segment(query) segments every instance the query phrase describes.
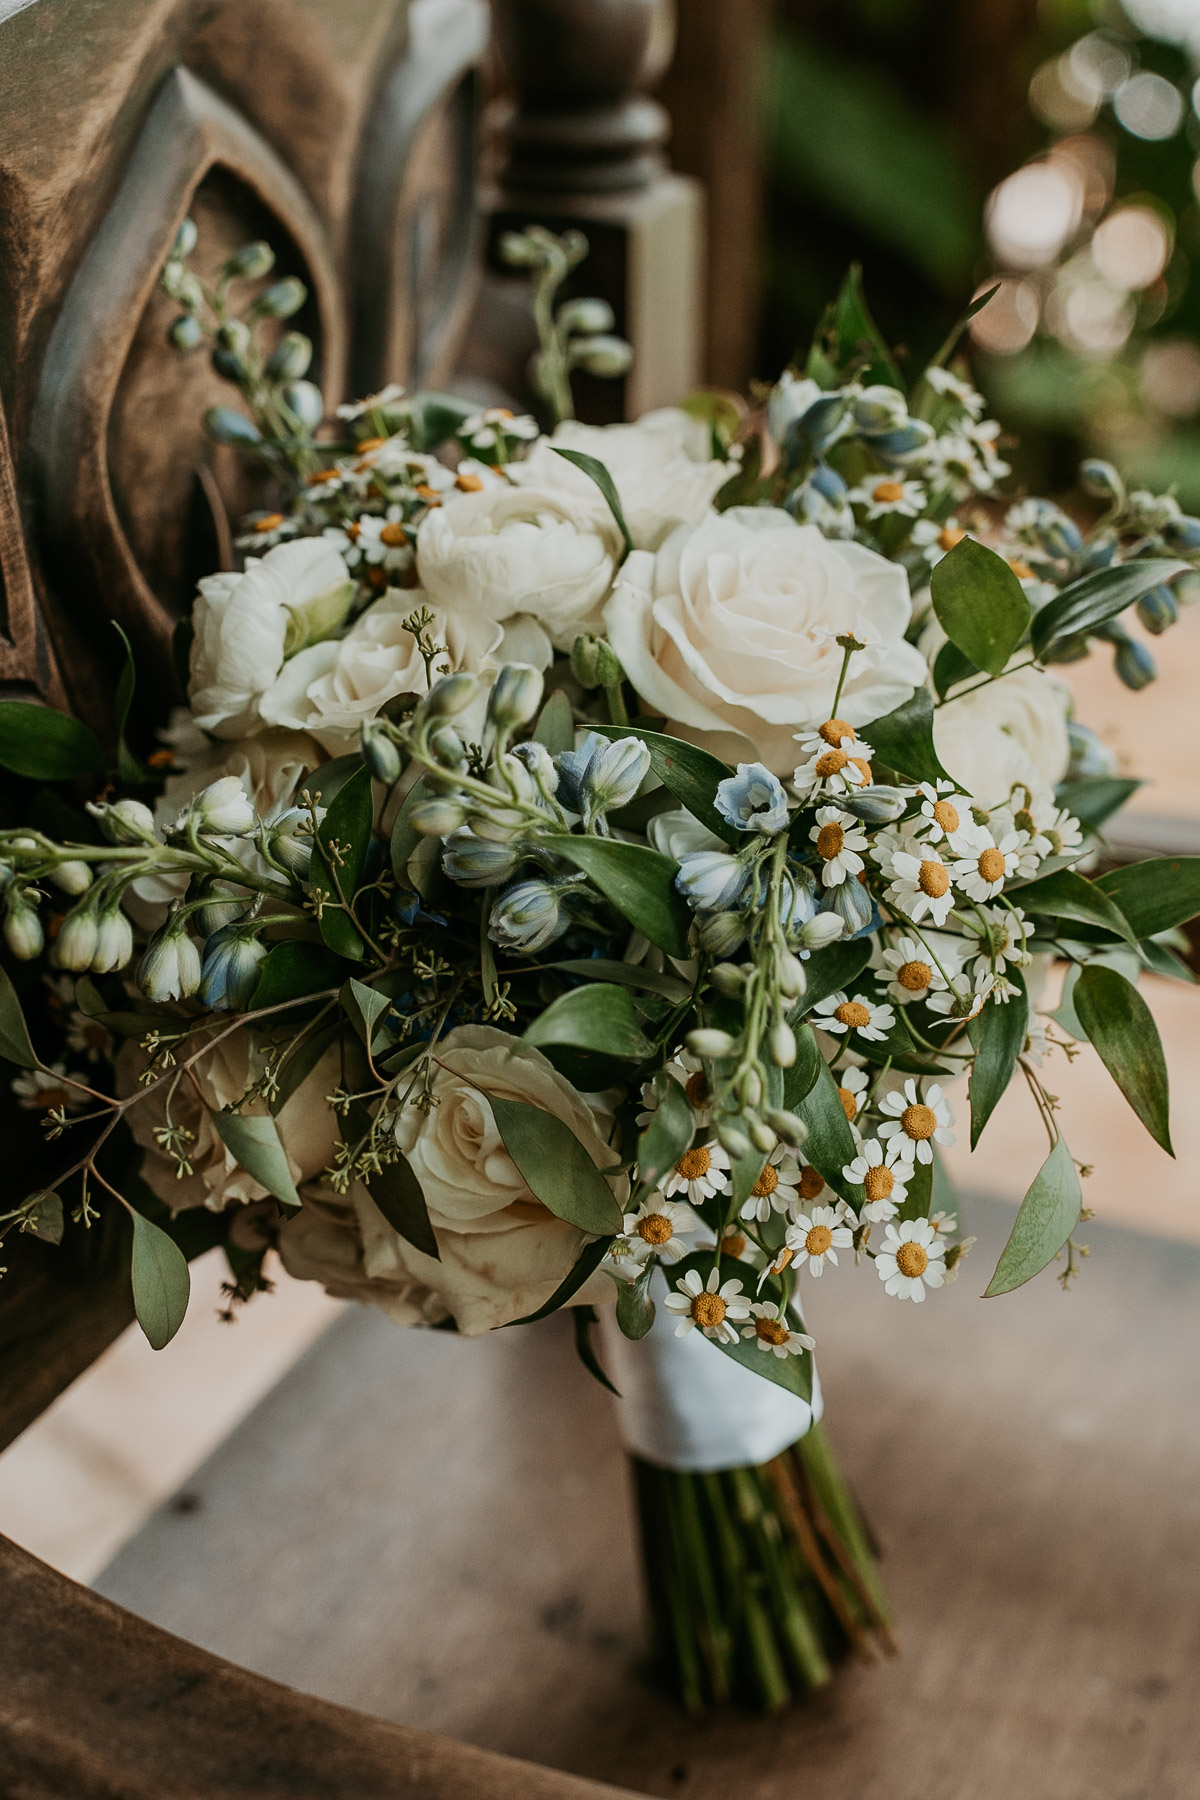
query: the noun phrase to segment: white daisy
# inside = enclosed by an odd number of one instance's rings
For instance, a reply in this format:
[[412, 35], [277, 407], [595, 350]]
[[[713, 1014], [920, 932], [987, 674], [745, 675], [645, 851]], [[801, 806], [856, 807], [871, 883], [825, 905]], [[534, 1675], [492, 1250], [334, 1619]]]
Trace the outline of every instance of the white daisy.
[[826, 887], [839, 885], [849, 877], [858, 875], [864, 868], [863, 858], [859, 853], [867, 848], [868, 840], [859, 823], [852, 815], [834, 806], [825, 806], [817, 811], [815, 824], [810, 828], [809, 836], [822, 860], [821, 879]]
[[931, 1011], [958, 1019], [969, 1020], [977, 1016], [996, 987], [996, 977], [990, 968], [978, 966], [981, 959], [977, 959], [974, 981], [955, 970], [955, 987], [934, 995], [927, 1001]]
[[68, 1016], [66, 1031], [66, 1040], [69, 1047], [91, 1063], [110, 1059], [113, 1051], [113, 1038], [99, 1020], [75, 1008]]
[[398, 504], [389, 505], [385, 516], [365, 515], [360, 519], [360, 542], [364, 556], [369, 564], [388, 570], [400, 570], [411, 566], [414, 560], [411, 531], [404, 524], [404, 509]]
[[654, 1254], [665, 1264], [673, 1264], [687, 1254], [690, 1246], [683, 1240], [700, 1228], [700, 1221], [688, 1205], [655, 1197], [648, 1200], [635, 1212], [626, 1213], [623, 1220], [623, 1234], [628, 1241], [631, 1255], [641, 1263]]
[[941, 365], [934, 365], [924, 371], [923, 379], [941, 396], [955, 401], [973, 418], [981, 417], [986, 404], [984, 397], [974, 390], [970, 384]]
[[300, 528], [300, 522], [277, 511], [252, 515], [245, 521], [249, 529], [236, 539], [237, 548], [257, 550], [269, 547], [296, 535]]
[[782, 1360], [815, 1348], [815, 1339], [789, 1325], [784, 1306], [756, 1301], [749, 1306], [753, 1322], [741, 1329], [742, 1339], [756, 1338], [758, 1350], [772, 1354]]
[[901, 1091], [891, 1091], [880, 1100], [880, 1111], [888, 1117], [879, 1130], [879, 1138], [898, 1144], [900, 1151], [911, 1163], [914, 1159], [927, 1164], [933, 1161], [932, 1142], [949, 1146], [955, 1143], [953, 1108], [939, 1084], [933, 1083], [922, 1097], [914, 1079], [908, 1078]]
[[845, 1179], [863, 1187], [866, 1198], [860, 1212], [862, 1219], [874, 1223], [882, 1222], [892, 1218], [907, 1197], [907, 1186], [911, 1171], [898, 1146], [892, 1143], [882, 1144], [879, 1138], [872, 1138], [863, 1143], [858, 1155], [841, 1171]]
[[86, 1102], [87, 1096], [67, 1082], [64, 1064], [60, 1060], [47, 1069], [34, 1069], [13, 1077], [11, 1088], [21, 1110], [47, 1112], [61, 1108], [66, 1111], [75, 1110]]
[[940, 1288], [945, 1282], [945, 1244], [926, 1218], [887, 1225], [883, 1243], [875, 1259], [876, 1271], [889, 1295], [924, 1302], [927, 1288]]
[[892, 878], [885, 897], [915, 923], [927, 914], [939, 928], [943, 925], [955, 902], [950, 872], [936, 848], [910, 839], [913, 847], [895, 849], [888, 858], [887, 872]]
[[845, 992], [839, 990], [818, 1003], [813, 1013], [813, 1021], [819, 1028], [836, 1035], [845, 1034], [855, 1030], [861, 1038], [871, 1041], [881, 1041], [895, 1026], [895, 1011], [890, 1005], [878, 1002], [861, 993], [850, 999]]
[[697, 1325], [707, 1337], [731, 1345], [738, 1341], [737, 1326], [750, 1317], [750, 1305], [743, 1295], [741, 1279], [731, 1279], [719, 1285], [719, 1268], [714, 1267], [703, 1285], [697, 1270], [691, 1269], [676, 1285], [676, 1291], [666, 1296], [665, 1307], [679, 1319], [675, 1329], [675, 1337], [685, 1337]]
[[721, 1258], [746, 1263], [753, 1263], [757, 1260], [758, 1252], [754, 1243], [741, 1232], [731, 1226], [722, 1238], [719, 1245], [714, 1244], [708, 1247], [718, 1250]]
[[[1028, 812], [1035, 835], [1048, 843], [1049, 847], [1045, 854], [1057, 857], [1070, 855], [1082, 847], [1083, 837], [1080, 822], [1067, 810], [1058, 806], [1052, 790], [1044, 788], [1035, 791], [1029, 797]], [[1015, 822], [1022, 828], [1028, 829], [1019, 810]]]
[[511, 485], [505, 475], [493, 466], [471, 457], [462, 457], [456, 467], [454, 473], [454, 487], [460, 492], [478, 492], [487, 489]]
[[862, 1068], [850, 1067], [845, 1069], [836, 1077], [838, 1097], [851, 1128], [855, 1129], [857, 1120], [865, 1104], [871, 1081]]
[[845, 495], [848, 501], [866, 507], [866, 519], [871, 520], [893, 514], [915, 519], [919, 516], [925, 506], [925, 492], [920, 483], [885, 473], [867, 476]]
[[937, 1233], [943, 1236], [951, 1234], [957, 1229], [958, 1223], [956, 1215], [944, 1210], [939, 1210], [931, 1215], [929, 1221], [931, 1228]]
[[800, 1167], [786, 1146], [780, 1143], [770, 1155], [740, 1212], [741, 1219], [748, 1222], [766, 1223], [773, 1213], [786, 1213], [799, 1201]]
[[659, 1183], [663, 1195], [669, 1197], [684, 1192], [693, 1206], [728, 1188], [730, 1161], [728, 1154], [715, 1139], [704, 1145], [689, 1149]]
[[858, 738], [853, 726], [843, 720], [835, 718], [826, 721], [815, 730], [794, 734], [805, 760], [794, 770], [794, 785], [802, 798], [816, 794], [834, 795], [853, 791], [871, 782], [872, 747]]
[[907, 822], [907, 829], [927, 842], [937, 844], [949, 839], [953, 847], [957, 834], [972, 824], [971, 801], [953, 782], [939, 779], [936, 783], [922, 782], [918, 790], [922, 800], [918, 817]]
[[943, 523], [930, 519], [918, 519], [913, 528], [911, 536], [913, 544], [922, 550], [929, 565], [934, 566], [968, 534], [952, 517]]
[[990, 970], [999, 978], [1008, 962], [1023, 968], [1032, 960], [1027, 945], [1030, 929], [1024, 913], [1019, 907], [988, 906], [981, 908], [979, 914], [967, 920], [968, 927], [979, 942], [979, 953], [975, 956], [972, 966], [976, 975]]
[[341, 554], [348, 567], [352, 570], [362, 561], [361, 528], [359, 522], [355, 519], [340, 526], [326, 526], [322, 533], [322, 538]]
[[[806, 1212], [797, 1213], [785, 1236], [785, 1252], [790, 1252], [787, 1261], [794, 1259], [798, 1268], [808, 1267], [812, 1277], [821, 1277], [826, 1263], [838, 1266], [837, 1249], [849, 1248], [853, 1242], [853, 1232], [845, 1222], [846, 1213], [840, 1200], [836, 1206], [813, 1206]], [[772, 1272], [785, 1265], [777, 1256]]]
[[[933, 994], [947, 991], [947, 981], [927, 948], [911, 936], [902, 935], [894, 944], [881, 949], [880, 956], [884, 971], [889, 972], [891, 977], [886, 990], [889, 996], [905, 1005], [918, 1001], [928, 1001]], [[957, 972], [955, 963], [944, 956], [939, 959], [952, 976]]]
[[989, 829], [976, 827], [970, 835], [959, 834], [959, 857], [950, 866], [951, 877], [962, 893], [981, 903], [992, 900], [1002, 891], [1005, 881], [1016, 874], [1021, 860], [1020, 852], [1027, 840], [1024, 833], [1010, 831], [998, 842]]
[[393, 405], [404, 397], [405, 389], [400, 383], [389, 383], [378, 392], [357, 401], [343, 403], [336, 408], [336, 417], [352, 421], [374, 410]]
[[468, 417], [458, 429], [458, 435], [474, 449], [487, 450], [506, 447], [505, 440], [532, 442], [540, 436], [540, 427], [531, 415], [514, 415], [509, 408], [491, 407]]
[[[695, 1126], [699, 1129], [707, 1127], [711, 1120], [711, 1094], [701, 1060], [684, 1048], [677, 1048], [669, 1062], [664, 1065], [664, 1072], [682, 1088], [690, 1106]], [[640, 1096], [643, 1110], [637, 1114], [637, 1124], [642, 1127], [647, 1126], [659, 1107], [652, 1080], [642, 1084]]]
[[1017, 862], [1014, 875], [1025, 880], [1032, 879], [1038, 872], [1041, 862], [1051, 854], [1050, 839], [1038, 833], [1031, 813], [1023, 806], [1016, 810], [1010, 805], [990, 809], [986, 825], [998, 845], [1011, 836], [1017, 837]]

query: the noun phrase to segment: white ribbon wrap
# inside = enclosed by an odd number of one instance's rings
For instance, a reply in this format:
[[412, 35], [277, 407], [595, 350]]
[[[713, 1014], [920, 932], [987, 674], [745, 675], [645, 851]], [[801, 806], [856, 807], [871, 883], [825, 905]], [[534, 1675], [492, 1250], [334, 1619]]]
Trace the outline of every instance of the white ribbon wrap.
[[782, 1387], [740, 1365], [694, 1329], [682, 1338], [674, 1336], [677, 1320], [663, 1305], [659, 1279], [655, 1281], [656, 1319], [649, 1333], [639, 1341], [625, 1338], [616, 1322], [615, 1309], [603, 1308], [600, 1317], [603, 1367], [622, 1395], [615, 1404], [622, 1443], [629, 1453], [660, 1467], [680, 1471], [711, 1471], [766, 1463], [805, 1435], [824, 1410], [820, 1383], [814, 1366], [812, 1405]]

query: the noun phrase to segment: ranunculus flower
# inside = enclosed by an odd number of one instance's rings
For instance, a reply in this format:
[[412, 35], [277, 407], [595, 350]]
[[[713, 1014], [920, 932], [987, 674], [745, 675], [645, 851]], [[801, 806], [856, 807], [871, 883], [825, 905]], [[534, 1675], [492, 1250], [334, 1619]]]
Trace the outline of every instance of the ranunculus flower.
[[[356, 747], [362, 725], [376, 715], [388, 700], [401, 693], [425, 693], [427, 685], [425, 665], [412, 633], [402, 625], [426, 597], [411, 590], [394, 590], [373, 604], [342, 639], [315, 644], [292, 657], [260, 701], [261, 716], [271, 724], [308, 733], [331, 755]], [[435, 641], [444, 643], [454, 666], [478, 674], [495, 668], [506, 659], [548, 666], [552, 653], [548, 637], [531, 619], [523, 618], [503, 627], [489, 616], [458, 611], [437, 616], [430, 630]], [[484, 692], [479, 699], [480, 722], [487, 696]]]
[[988, 806], [1007, 801], [1013, 782], [1035, 782], [1053, 787], [1065, 777], [1070, 754], [1067, 727], [1069, 692], [1061, 682], [1030, 666], [956, 697], [952, 694], [934, 713], [934, 740], [939, 758], [950, 775], [981, 805]]
[[202, 579], [193, 613], [195, 635], [191, 655], [189, 693], [196, 724], [224, 738], [246, 736], [260, 728], [259, 699], [274, 681], [289, 653], [336, 630], [345, 618], [355, 590], [342, 556], [323, 538], [301, 538], [277, 545], [263, 559], [248, 557], [244, 573], [221, 573]]
[[418, 575], [432, 606], [451, 615], [502, 622], [519, 615], [532, 615], [545, 628], [557, 649], [569, 650], [578, 634], [599, 629], [600, 612], [611, 585], [621, 544], [615, 521], [593, 484], [591, 499], [558, 489], [496, 487], [455, 497], [427, 515], [420, 528], [417, 552]]
[[[366, 1276], [396, 1287], [407, 1279], [429, 1289], [454, 1317], [462, 1333], [477, 1334], [527, 1314], [545, 1301], [570, 1270], [587, 1240], [584, 1233], [549, 1212], [533, 1195], [506, 1151], [487, 1098], [491, 1093], [541, 1107], [568, 1125], [600, 1168], [618, 1161], [589, 1105], [539, 1052], [493, 1027], [470, 1026], [453, 1029], [439, 1042], [433, 1086], [434, 1105], [428, 1112], [406, 1105], [397, 1124], [397, 1139], [421, 1185], [438, 1242], [440, 1261], [424, 1255], [399, 1236], [363, 1192], [356, 1199]], [[579, 1292], [581, 1301], [608, 1299], [613, 1291], [606, 1277], [593, 1276]], [[610, 1182], [619, 1205], [628, 1195], [627, 1177]]]
[[554, 446], [583, 452], [598, 459], [612, 475], [635, 548], [656, 551], [671, 531], [681, 525], [696, 525], [703, 519], [718, 491], [736, 471], [737, 464], [711, 459], [711, 431], [704, 422], [677, 408], [663, 408], [646, 414], [635, 423], [596, 427], [568, 420], [557, 427], [552, 437], [540, 440], [526, 460], [509, 465], [509, 477], [520, 485], [551, 492], [560, 491], [593, 505], [598, 491], [589, 476], [556, 453]]
[[656, 556], [636, 551], [626, 560], [605, 610], [606, 635], [647, 706], [666, 715], [671, 731], [733, 762], [760, 760], [776, 773], [790, 773], [798, 760], [794, 734], [828, 719], [844, 654], [836, 637], [849, 632], [868, 647], [854, 654], [838, 706], [839, 717], [861, 726], [903, 704], [928, 675], [923, 656], [903, 638], [912, 612], [905, 570], [857, 543], [827, 540], [815, 527], [797, 525], [785, 512], [770, 508], [738, 508], [671, 535]]

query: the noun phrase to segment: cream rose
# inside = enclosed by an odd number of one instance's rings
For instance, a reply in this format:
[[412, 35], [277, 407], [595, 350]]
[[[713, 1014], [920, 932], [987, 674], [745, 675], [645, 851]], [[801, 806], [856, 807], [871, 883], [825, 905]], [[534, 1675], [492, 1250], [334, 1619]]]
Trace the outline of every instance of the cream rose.
[[594, 500], [534, 487], [516, 488], [505, 485], [455, 497], [428, 515], [420, 529], [417, 551], [418, 576], [432, 606], [451, 615], [502, 622], [520, 614], [532, 615], [544, 627], [556, 647], [568, 651], [579, 633], [599, 629], [601, 608], [611, 586], [621, 543], [614, 520], [593, 486]]
[[1052, 787], [1064, 778], [1070, 757], [1067, 726], [1070, 692], [1054, 678], [1030, 666], [956, 697], [952, 694], [934, 714], [934, 740], [938, 755], [947, 772], [984, 806], [1006, 801], [1013, 783], [1035, 781]]
[[[601, 1132], [597, 1114], [541, 1054], [493, 1027], [473, 1026], [454, 1029], [439, 1043], [433, 1089], [435, 1104], [427, 1114], [410, 1105], [401, 1113], [396, 1136], [423, 1190], [440, 1251], [440, 1261], [421, 1253], [395, 1232], [362, 1189], [354, 1195], [365, 1277], [397, 1289], [410, 1282], [435, 1297], [422, 1303], [427, 1317], [439, 1306], [453, 1315], [462, 1333], [475, 1335], [520, 1317], [540, 1306], [567, 1275], [587, 1240], [585, 1233], [553, 1215], [532, 1193], [506, 1151], [487, 1097], [492, 1093], [539, 1106], [567, 1124], [601, 1169], [620, 1160]], [[611, 1298], [611, 1282], [595, 1275], [580, 1291], [581, 1301]], [[610, 1178], [618, 1204], [628, 1195], [627, 1177]]]
[[286, 1270], [295, 1279], [320, 1281], [331, 1296], [376, 1305], [398, 1326], [434, 1323], [447, 1316], [445, 1307], [440, 1305], [420, 1281], [401, 1268], [393, 1278], [367, 1274], [358, 1208], [364, 1203], [377, 1220], [379, 1216], [362, 1186], [355, 1184], [344, 1199], [319, 1186], [306, 1192], [302, 1207], [283, 1221], [277, 1235], [277, 1249]]
[[712, 459], [710, 427], [678, 408], [665, 408], [648, 413], [633, 424], [593, 427], [569, 420], [558, 426], [552, 437], [539, 440], [526, 460], [510, 465], [509, 477], [520, 486], [566, 494], [594, 505], [597, 489], [589, 476], [556, 453], [555, 446], [587, 453], [603, 463], [613, 478], [634, 545], [640, 549], [657, 550], [671, 531], [681, 525], [696, 525], [704, 518], [717, 492], [736, 471], [737, 464]]
[[189, 699], [197, 725], [222, 737], [239, 738], [260, 728], [259, 699], [274, 682], [289, 652], [340, 627], [353, 598], [354, 586], [341, 555], [323, 538], [300, 538], [275, 546], [263, 559], [248, 557], [244, 573], [220, 573], [202, 580], [193, 613], [194, 636], [190, 664]]
[[670, 730], [732, 761], [760, 760], [782, 775], [797, 765], [796, 733], [828, 718], [844, 654], [835, 638], [850, 631], [868, 647], [854, 655], [838, 707], [839, 716], [859, 726], [900, 706], [928, 676], [924, 658], [904, 638], [912, 608], [905, 570], [856, 543], [828, 540], [814, 526], [801, 526], [777, 508], [735, 508], [694, 528], [673, 533], [656, 556], [634, 551], [624, 564], [604, 613], [607, 636], [640, 696], [668, 720]]

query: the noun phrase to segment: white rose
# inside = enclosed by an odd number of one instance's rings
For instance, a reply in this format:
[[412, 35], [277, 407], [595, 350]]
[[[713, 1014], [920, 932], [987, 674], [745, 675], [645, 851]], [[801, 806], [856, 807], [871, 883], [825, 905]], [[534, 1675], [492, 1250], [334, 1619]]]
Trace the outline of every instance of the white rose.
[[938, 756], [948, 773], [985, 807], [1006, 801], [1014, 782], [1034, 782], [1054, 786], [1065, 777], [1070, 755], [1067, 725], [1070, 697], [1062, 683], [1034, 668], [1023, 668], [954, 698], [954, 693], [934, 714], [934, 740]]
[[905, 570], [855, 542], [834, 541], [773, 508], [736, 508], [672, 535], [656, 556], [634, 551], [622, 568], [604, 615], [608, 639], [647, 706], [666, 715], [670, 730], [733, 762], [759, 759], [780, 774], [792, 771], [798, 758], [794, 735], [829, 718], [843, 657], [836, 636], [850, 632], [868, 647], [853, 656], [837, 710], [850, 724], [865, 725], [904, 703], [928, 676], [924, 657], [903, 638], [912, 612]]
[[[331, 755], [356, 747], [363, 723], [374, 717], [391, 697], [427, 691], [426, 667], [413, 634], [402, 624], [421, 604], [425, 596], [412, 590], [390, 590], [356, 621], [344, 638], [311, 645], [287, 661], [274, 684], [260, 699], [261, 716], [271, 724], [309, 734]], [[478, 674], [491, 672], [504, 660], [529, 661], [544, 669], [553, 655], [548, 637], [533, 621], [521, 617], [504, 627], [487, 617], [456, 613], [436, 616], [429, 631], [434, 641], [445, 645], [451, 665]]]
[[357, 1210], [364, 1202], [377, 1219], [379, 1215], [361, 1185], [355, 1184], [344, 1199], [319, 1185], [305, 1192], [301, 1209], [291, 1214], [279, 1225], [277, 1247], [285, 1269], [295, 1279], [320, 1281], [331, 1296], [377, 1305], [396, 1324], [404, 1326], [435, 1322], [447, 1316], [445, 1307], [436, 1302], [425, 1285], [402, 1268], [391, 1278], [366, 1273], [363, 1236]]
[[737, 464], [712, 459], [710, 427], [678, 408], [665, 408], [648, 413], [635, 423], [596, 428], [569, 420], [558, 426], [551, 438], [542, 438], [524, 461], [509, 465], [509, 475], [518, 485], [563, 492], [592, 504], [598, 491], [589, 476], [556, 453], [555, 446], [583, 452], [603, 463], [613, 478], [634, 546], [655, 551], [677, 526], [699, 524], [717, 493], [736, 471]]
[[197, 729], [184, 709], [176, 709], [162, 737], [172, 748], [175, 764], [154, 811], [158, 824], [171, 824], [189, 800], [221, 776], [238, 775], [258, 817], [269, 820], [290, 805], [301, 776], [327, 759], [325, 751], [310, 734], [266, 727], [252, 736], [234, 741], [212, 738]]
[[[422, 1187], [440, 1251], [440, 1261], [421, 1253], [395, 1232], [364, 1193], [356, 1201], [366, 1275], [396, 1285], [407, 1277], [430, 1289], [465, 1334], [475, 1335], [527, 1314], [546, 1301], [572, 1268], [587, 1240], [585, 1233], [552, 1214], [532, 1193], [506, 1151], [486, 1096], [491, 1093], [539, 1106], [567, 1124], [601, 1169], [620, 1160], [605, 1140], [591, 1107], [538, 1052], [493, 1027], [472, 1026], [453, 1029], [439, 1042], [431, 1111], [405, 1106], [397, 1125], [397, 1139]], [[610, 1299], [609, 1280], [595, 1276], [580, 1291], [581, 1301]], [[629, 1182], [623, 1176], [611, 1182], [618, 1204], [626, 1197]]]
[[601, 607], [611, 586], [621, 542], [612, 516], [593, 486], [594, 501], [539, 488], [515, 488], [505, 485], [457, 496], [429, 514], [421, 525], [417, 549], [418, 577], [433, 606], [450, 614], [504, 621], [524, 613], [541, 623], [558, 649], [569, 650], [578, 634], [599, 629]]
[[277, 545], [263, 559], [248, 557], [244, 574], [222, 573], [201, 580], [193, 615], [194, 637], [191, 654], [189, 692], [192, 713], [198, 726], [224, 737], [242, 737], [259, 729], [258, 701], [275, 679], [288, 653], [337, 628], [346, 616], [355, 589], [341, 555], [324, 538], [301, 538]]

